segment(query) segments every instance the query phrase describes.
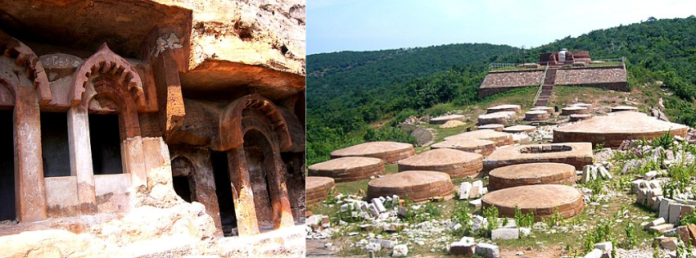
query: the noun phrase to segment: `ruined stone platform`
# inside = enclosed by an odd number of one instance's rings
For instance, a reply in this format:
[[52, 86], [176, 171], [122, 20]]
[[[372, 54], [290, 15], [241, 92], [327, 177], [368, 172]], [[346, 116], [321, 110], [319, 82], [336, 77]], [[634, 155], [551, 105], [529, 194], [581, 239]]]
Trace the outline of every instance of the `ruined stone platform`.
[[430, 121], [430, 124], [443, 124], [451, 120], [461, 121], [465, 121], [466, 119], [467, 118], [463, 115], [459, 115], [453, 114], [455, 115], [438, 116], [440, 117], [431, 118], [429, 121]]
[[568, 116], [575, 114], [585, 114], [589, 113], [589, 109], [584, 107], [578, 106], [572, 106], [563, 108], [562, 109], [561, 115]]
[[638, 108], [636, 107], [631, 106], [627, 106], [623, 105], [625, 106], [616, 106], [611, 108], [611, 112], [615, 112], [630, 111], [638, 112]]
[[477, 126], [478, 130], [483, 130], [488, 129], [500, 132], [502, 132], [504, 125], [502, 124], [487, 124], [485, 125]]
[[383, 173], [385, 168], [382, 160], [377, 158], [363, 157], [346, 157], [329, 160], [309, 166], [309, 176], [329, 177], [333, 178], [336, 182], [346, 182], [355, 181], [372, 177]]
[[571, 122], [575, 122], [585, 120], [587, 120], [593, 117], [589, 114], [572, 114], [574, 115], [570, 115], [570, 119], [568, 120]]
[[451, 178], [472, 177], [478, 177], [483, 167], [483, 155], [451, 149], [444, 149], [438, 149], [430, 150], [398, 162], [399, 171], [420, 170], [445, 172], [450, 175]]
[[523, 214], [533, 213], [536, 221], [540, 221], [551, 216], [557, 211], [566, 219], [571, 218], [581, 213], [585, 207], [582, 198], [582, 194], [574, 187], [562, 185], [543, 184], [541, 185], [531, 185], [508, 188], [489, 193], [483, 196], [482, 201], [483, 207], [495, 206], [498, 210], [501, 217], [514, 218], [515, 212], [515, 208], [519, 207]]
[[506, 124], [514, 118], [516, 114], [516, 112], [508, 111], [500, 111], [502, 112], [498, 112], [485, 114], [478, 116], [478, 124], [480, 125], [493, 124]]
[[574, 103], [568, 106], [583, 107], [588, 109], [588, 110], [592, 108], [592, 104], [579, 102], [578, 103]]
[[412, 144], [393, 142], [379, 141], [381, 142], [368, 142], [337, 150], [331, 152], [331, 159], [335, 158], [356, 156], [380, 158], [386, 163], [393, 163], [402, 159], [415, 155], [415, 150]]
[[521, 106], [519, 105], [500, 105], [496, 106], [487, 108], [487, 113], [489, 114], [499, 112], [510, 111], [516, 113], [522, 112], [521, 111]]
[[574, 185], [577, 179], [575, 166], [559, 163], [529, 163], [527, 164], [520, 164], [496, 168], [489, 173], [489, 181], [488, 190], [493, 191], [508, 188], [527, 185], [548, 184], [553, 184]]
[[539, 107], [534, 107], [529, 110], [532, 111], [544, 111], [550, 114], [552, 114], [554, 113], [554, 109], [553, 107], [541, 106], [537, 106]]
[[688, 127], [684, 125], [658, 120], [643, 113], [628, 111], [626, 112], [616, 112], [610, 113], [606, 116], [599, 116], [570, 125], [559, 127], [554, 130], [554, 142], [590, 142], [594, 144], [602, 144], [606, 147], [617, 148], [624, 140], [633, 139], [652, 139], [660, 136], [665, 132], [669, 131], [671, 135], [677, 135], [685, 138], [688, 131]]
[[521, 125], [517, 125], [513, 126], [507, 127], [503, 129], [503, 132], [510, 133], [529, 133], [537, 131], [537, 129], [535, 126]]
[[331, 191], [335, 188], [334, 178], [324, 177], [319, 177], [307, 176], [306, 179], [306, 187], [305, 185], [306, 193], [306, 204], [318, 203], [326, 199]]
[[432, 145], [431, 144], [431, 149], [442, 149], [444, 148], [449, 149], [453, 149], [467, 152], [480, 154], [484, 156], [484, 157], [490, 155], [496, 148], [495, 142], [489, 140], [469, 139], [456, 139], [454, 140], [449, 140], [445, 141]]
[[582, 170], [585, 165], [589, 165], [593, 163], [592, 143], [568, 142], [570, 143], [539, 144], [535, 145], [507, 146], [496, 149], [486, 160], [484, 166], [484, 171], [490, 171], [496, 168], [517, 164], [536, 163], [545, 162], [562, 163], [572, 165], [578, 170]]
[[397, 173], [388, 175], [372, 180], [368, 184], [368, 199], [375, 198], [381, 196], [388, 196], [397, 195], [401, 198], [409, 199], [417, 203], [427, 201], [432, 198], [442, 198], [447, 200], [454, 198], [454, 187], [449, 175], [446, 173], [430, 171], [404, 171]]
[[525, 113], [525, 117], [524, 120], [526, 121], [530, 121], [534, 122], [539, 121], [545, 121], [549, 119], [550, 115], [550, 113], [545, 110], [533, 110]]
[[443, 138], [445, 141], [456, 140], [463, 139], [461, 140], [470, 139], [489, 140], [495, 142], [497, 147], [509, 145], [513, 144], [513, 138], [512, 134], [491, 130], [485, 129], [487, 130], [480, 130], [468, 132], [463, 133]]

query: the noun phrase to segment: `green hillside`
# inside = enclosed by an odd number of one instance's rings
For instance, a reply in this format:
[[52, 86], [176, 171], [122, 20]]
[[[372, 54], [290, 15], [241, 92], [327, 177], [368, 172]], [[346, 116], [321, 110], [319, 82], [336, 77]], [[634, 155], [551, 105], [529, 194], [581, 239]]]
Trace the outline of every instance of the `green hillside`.
[[[520, 49], [507, 46], [483, 44], [457, 44], [422, 48], [358, 52], [345, 52], [311, 55], [307, 57], [307, 118], [308, 160], [310, 164], [328, 159], [328, 152], [335, 149], [368, 140], [392, 140], [409, 141], [408, 136], [393, 126], [410, 115], [421, 115], [425, 112], [435, 115], [457, 108], [465, 109], [468, 105], [491, 101], [499, 96], [491, 96], [484, 100], [477, 98], [476, 90], [486, 74], [487, 64], [491, 62], [535, 62], [539, 53], [557, 51], [564, 47], [573, 50], [589, 50], [593, 59], [623, 57], [628, 58], [629, 86], [638, 91], [645, 85], [661, 80], [669, 91], [664, 96], [667, 115], [674, 121], [696, 126], [696, 113], [693, 105], [696, 95], [696, 16], [683, 19], [670, 19], [656, 20], [651, 18], [643, 22], [588, 33], [575, 38], [567, 37], [537, 48], [527, 50], [523, 58]], [[646, 94], [655, 94], [659, 91], [651, 91]]]

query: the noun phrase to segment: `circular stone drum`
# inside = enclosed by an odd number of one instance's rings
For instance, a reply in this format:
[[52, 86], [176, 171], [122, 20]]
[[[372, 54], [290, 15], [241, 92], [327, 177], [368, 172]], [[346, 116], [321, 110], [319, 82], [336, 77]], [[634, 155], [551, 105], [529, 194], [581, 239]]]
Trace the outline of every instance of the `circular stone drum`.
[[498, 112], [509, 111], [513, 112], [518, 113], [521, 111], [521, 106], [519, 105], [498, 105], [500, 106], [496, 106], [487, 108], [487, 113], [494, 113]]
[[631, 111], [633, 111], [637, 112], [638, 110], [638, 108], [637, 107], [629, 106], [616, 106], [611, 108], [611, 112]]
[[446, 141], [458, 139], [472, 139], [487, 140], [494, 141], [497, 147], [508, 145], [510, 145], [514, 143], [512, 134], [491, 130], [485, 129], [487, 130], [479, 130], [468, 132], [463, 133], [443, 138]]
[[505, 124], [507, 123], [515, 117], [516, 113], [514, 112], [507, 111], [503, 111], [501, 112], [491, 113], [478, 116], [478, 125], [495, 124]]
[[457, 139], [453, 140], [450, 140], [431, 145], [431, 149], [453, 149], [468, 152], [480, 154], [484, 156], [484, 157], [490, 155], [496, 148], [495, 142], [487, 140], [471, 139]]
[[393, 163], [402, 159], [415, 155], [415, 150], [412, 144], [393, 142], [367, 142], [331, 152], [331, 159], [335, 158], [356, 156], [380, 158], [386, 163]]
[[530, 109], [530, 111], [544, 111], [550, 114], [554, 113], [554, 108], [552, 107], [542, 106], [538, 106], [540, 107], [535, 107]]
[[454, 198], [454, 187], [449, 175], [441, 172], [427, 171], [406, 171], [392, 174], [391, 174], [372, 180], [368, 184], [368, 200], [376, 197], [397, 195], [402, 198], [406, 198], [411, 200], [415, 203], [428, 201], [429, 199], [441, 197], [447, 200]]
[[576, 178], [576, 171], [574, 166], [560, 163], [529, 163], [527, 164], [521, 164], [502, 167], [494, 169], [489, 173], [489, 182], [488, 189], [492, 191], [519, 186], [545, 184], [575, 184]]
[[550, 113], [546, 111], [542, 110], [538, 110], [534, 111], [529, 111], [525, 113], [525, 116], [524, 120], [527, 121], [544, 121], [549, 119], [550, 115]]
[[551, 216], [557, 211], [566, 219], [571, 218], [581, 213], [584, 207], [581, 193], [575, 188], [570, 186], [560, 185], [543, 184], [541, 185], [531, 185], [508, 188], [489, 193], [483, 196], [482, 201], [483, 207], [496, 206], [501, 217], [514, 218], [515, 212], [515, 207], [519, 207], [523, 214], [533, 213], [536, 221], [540, 221]]
[[449, 115], [437, 117], [433, 118], [429, 120], [430, 124], [443, 124], [451, 120], [463, 121], [467, 118], [463, 115], [458, 115], [454, 114], [456, 115]]
[[569, 106], [582, 107], [589, 109], [587, 110], [591, 109], [592, 105], [593, 104], [585, 103], [574, 103]]
[[330, 191], [334, 189], [335, 186], [334, 179], [327, 177], [314, 177], [310, 176], [306, 178], [306, 203], [311, 204], [320, 202], [324, 200], [328, 197]]
[[418, 170], [436, 171], [448, 173], [452, 178], [471, 177], [478, 177], [483, 167], [483, 156], [480, 154], [466, 152], [450, 149], [436, 149], [434, 150], [427, 151], [412, 157], [399, 161], [398, 166], [399, 171]]
[[566, 107], [562, 109], [561, 115], [567, 116], [575, 114], [586, 114], [590, 111], [587, 108], [583, 107], [576, 106], [572, 106], [570, 107]]
[[383, 173], [385, 168], [382, 159], [365, 157], [346, 157], [342, 158], [334, 159], [319, 163], [309, 166], [309, 175], [312, 176], [331, 177], [337, 182], [344, 182], [355, 181], [372, 177]]
[[573, 122], [580, 121], [590, 119], [592, 116], [589, 114], [573, 114], [575, 115], [570, 115], [570, 120], [568, 121]]
[[503, 129], [503, 132], [510, 133], [531, 133], [537, 131], [537, 127], [533, 126], [523, 125], [518, 125], [514, 126], [511, 126]]
[[502, 132], [504, 125], [502, 124], [488, 124], [484, 125], [478, 126], [478, 130], [483, 130], [488, 129], [493, 130], [498, 132]]

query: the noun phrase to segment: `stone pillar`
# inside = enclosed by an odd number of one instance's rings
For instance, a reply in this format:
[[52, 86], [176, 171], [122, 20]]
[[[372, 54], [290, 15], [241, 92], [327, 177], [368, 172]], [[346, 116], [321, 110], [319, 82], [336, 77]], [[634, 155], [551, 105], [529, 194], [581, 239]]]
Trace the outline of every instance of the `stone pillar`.
[[234, 201], [236, 215], [239, 235], [244, 236], [259, 234], [259, 229], [250, 177], [247, 171], [246, 156], [242, 147], [227, 151], [227, 154], [229, 170], [229, 174], [232, 186], [232, 194]]
[[[275, 153], [272, 158], [273, 166], [273, 170], [270, 176], [266, 177], [270, 186], [269, 193], [271, 194], [273, 203], [272, 204], [274, 211], [274, 226], [276, 229], [290, 227], [294, 226], [294, 221], [287, 188], [287, 182], [285, 178], [286, 169], [283, 162], [279, 154]], [[275, 218], [275, 216], [280, 216], [279, 218]]]
[[[138, 136], [122, 140], [121, 145], [122, 161], [124, 173], [130, 173], [131, 175], [132, 189], [136, 189], [143, 187], [147, 188], [147, 174], [145, 160], [145, 155], [143, 151], [142, 137]], [[134, 197], [136, 195], [132, 194], [130, 195]]]
[[68, 132], [70, 155], [70, 160], [71, 176], [76, 176], [77, 180], [77, 189], [80, 214], [93, 214], [97, 212], [92, 159], [89, 126], [88, 117], [88, 113], [86, 109], [82, 110], [77, 106], [73, 106], [67, 111]]
[[46, 205], [45, 186], [43, 170], [41, 146], [40, 117], [40, 111], [38, 102], [36, 92], [32, 87], [21, 87], [16, 87], [16, 101], [14, 111], [14, 128], [13, 132], [14, 136], [15, 154], [15, 174], [16, 204], [17, 216], [20, 222], [32, 222], [46, 219]]

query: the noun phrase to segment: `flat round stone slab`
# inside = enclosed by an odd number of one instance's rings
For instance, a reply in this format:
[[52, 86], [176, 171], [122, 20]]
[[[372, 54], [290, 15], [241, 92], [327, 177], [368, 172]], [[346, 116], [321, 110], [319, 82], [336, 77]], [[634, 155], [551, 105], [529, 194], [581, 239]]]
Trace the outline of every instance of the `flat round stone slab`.
[[357, 156], [380, 158], [386, 163], [393, 163], [399, 160], [415, 155], [415, 150], [412, 144], [393, 142], [387, 142], [384, 141], [380, 142], [368, 142], [337, 150], [331, 152], [331, 157], [333, 158]]
[[458, 115], [454, 114], [456, 115], [451, 115], [441, 116], [433, 118], [430, 119], [430, 123], [433, 124], [443, 124], [451, 120], [463, 121], [467, 118], [463, 115]]
[[399, 171], [420, 170], [445, 172], [453, 178], [470, 177], [478, 177], [483, 167], [483, 155], [451, 149], [433, 149], [397, 162]]
[[311, 204], [320, 202], [326, 199], [335, 186], [334, 179], [327, 177], [317, 177], [307, 176], [306, 179], [306, 203]]
[[510, 133], [529, 133], [537, 131], [537, 127], [533, 126], [523, 125], [514, 125], [516, 126], [511, 126], [503, 129], [503, 132]]
[[513, 144], [513, 135], [508, 133], [500, 132], [495, 131], [486, 129], [487, 130], [480, 130], [468, 132], [463, 133], [443, 138], [445, 141], [461, 139], [475, 139], [495, 141], [497, 147]]
[[427, 201], [432, 198], [452, 199], [454, 196], [454, 187], [449, 175], [441, 172], [427, 171], [405, 171], [388, 175], [372, 180], [368, 184], [368, 199], [375, 198], [381, 196], [388, 196], [397, 195], [402, 198], [407, 198], [417, 203]]
[[637, 107], [629, 106], [616, 106], [611, 108], [611, 112], [631, 111], [633, 111], [637, 112], [638, 110], [638, 108]]
[[667, 131], [672, 135], [677, 135], [685, 138], [688, 131], [688, 126], [659, 120], [653, 117], [650, 117], [643, 113], [629, 111], [625, 112], [616, 112], [608, 113], [607, 116], [596, 116], [590, 119], [578, 122], [574, 124], [559, 127], [554, 129], [554, 142], [591, 142], [595, 145], [602, 144], [606, 147], [614, 148], [619, 147], [624, 140], [635, 139], [652, 139], [660, 136]]
[[492, 107], [487, 108], [487, 113], [493, 113], [505, 111], [511, 111], [517, 113], [519, 113], [521, 110], [521, 106], [519, 105], [511, 105], [508, 104], [504, 105], [500, 105]]
[[576, 103], [569, 105], [572, 106], [583, 107], [589, 109], [593, 106], [591, 105], [593, 104], [583, 103], [579, 102], [581, 103]]
[[507, 123], [515, 117], [516, 113], [517, 112], [507, 111], [502, 111], [500, 112], [490, 113], [478, 116], [478, 125], [493, 124], [505, 124]]
[[524, 120], [527, 121], [541, 121], [548, 120], [550, 116], [550, 113], [544, 110], [532, 110], [534, 111], [529, 111], [525, 113], [525, 117]]
[[490, 155], [496, 148], [495, 142], [487, 140], [471, 139], [456, 139], [454, 140], [450, 140], [431, 145], [431, 149], [442, 149], [444, 148], [449, 149], [453, 149], [468, 152], [480, 154], [484, 156], [484, 157]]
[[502, 124], [488, 124], [479, 126], [478, 127], [479, 130], [483, 130], [488, 129], [500, 132], [502, 132], [504, 125]]
[[331, 177], [337, 182], [344, 182], [355, 181], [372, 177], [383, 173], [385, 168], [382, 160], [377, 158], [363, 157], [344, 157], [330, 160], [312, 165], [308, 167], [310, 176]]
[[515, 207], [519, 207], [523, 214], [533, 213], [536, 221], [540, 221], [551, 216], [557, 211], [566, 219], [571, 218], [581, 213], [584, 207], [581, 193], [575, 188], [570, 186], [549, 184], [542, 184], [540, 185], [533, 185], [513, 187], [500, 190], [489, 193], [483, 196], [482, 203], [484, 207], [495, 206], [498, 210], [501, 217], [514, 218], [515, 212]]
[[561, 115], [567, 116], [575, 114], [586, 114], [590, 111], [587, 108], [578, 106], [572, 106], [563, 108], [562, 109]]
[[574, 115], [570, 115], [570, 122], [574, 122], [579, 121], [590, 119], [592, 116], [589, 114], [572, 114]]
[[550, 114], [554, 113], [554, 108], [552, 107], [542, 106], [538, 106], [540, 107], [535, 107], [530, 109], [530, 111], [544, 111]]
[[560, 163], [529, 163], [527, 164], [521, 164], [502, 167], [494, 169], [489, 173], [489, 181], [488, 190], [493, 191], [508, 188], [527, 185], [548, 184], [562, 184], [573, 185], [576, 181], [576, 170], [574, 166]]

